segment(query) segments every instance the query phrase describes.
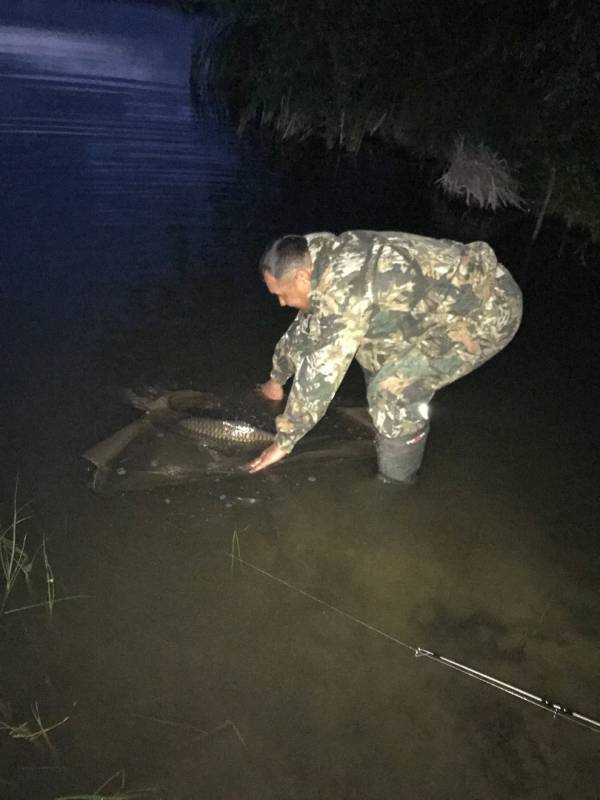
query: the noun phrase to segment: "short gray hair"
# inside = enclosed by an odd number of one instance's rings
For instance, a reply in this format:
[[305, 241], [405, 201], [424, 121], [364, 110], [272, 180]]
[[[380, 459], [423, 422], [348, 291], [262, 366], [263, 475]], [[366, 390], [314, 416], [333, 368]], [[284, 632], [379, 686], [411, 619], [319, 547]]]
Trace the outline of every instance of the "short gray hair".
[[307, 240], [304, 236], [294, 235], [287, 235], [273, 241], [268, 245], [259, 262], [259, 270], [262, 276], [268, 271], [275, 278], [279, 280], [290, 272], [305, 265], [310, 256]]

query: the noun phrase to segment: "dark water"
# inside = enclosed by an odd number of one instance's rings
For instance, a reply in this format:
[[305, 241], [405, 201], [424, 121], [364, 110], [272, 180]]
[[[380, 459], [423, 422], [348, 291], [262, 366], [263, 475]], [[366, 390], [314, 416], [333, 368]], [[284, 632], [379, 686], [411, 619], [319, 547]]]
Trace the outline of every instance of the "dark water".
[[[69, 720], [33, 742], [0, 730], [0, 797], [34, 800], [90, 792], [123, 769], [126, 791], [151, 789], [167, 798], [594, 798], [600, 785], [597, 735], [426, 660], [334, 611], [333, 606], [411, 645], [427, 647], [598, 719], [600, 714], [597, 419], [598, 397], [597, 286], [568, 247], [559, 258], [560, 235], [547, 225], [534, 251], [527, 246], [533, 220], [505, 215], [485, 221], [446, 206], [431, 188], [427, 171], [379, 148], [351, 161], [310, 149], [273, 151], [254, 134], [238, 139], [229, 120], [207, 101], [194, 111], [188, 81], [192, 48], [210, 24], [139, 3], [61, 0], [53, 3], [23, 1], [0, 12], [1, 275], [2, 393], [2, 524], [9, 525], [16, 474], [21, 502], [31, 500], [32, 519], [19, 525], [32, 555], [44, 535], [58, 597], [87, 596], [55, 605], [51, 620], [38, 608], [1, 617], [0, 722], [35, 731], [31, 705], [37, 702], [43, 724]], [[151, 382], [239, 395], [267, 376], [272, 345], [289, 319], [265, 296], [253, 271], [264, 242], [277, 233], [355, 228], [409, 230], [461, 239], [488, 238], [525, 288], [526, 317], [515, 343], [486, 367], [441, 393], [433, 405], [433, 432], [421, 483], [403, 495], [373, 480], [373, 464], [361, 461], [105, 498], [90, 493], [79, 454], [136, 415], [118, 399], [119, 386]], [[37, 554], [30, 593], [21, 580], [9, 598], [7, 610], [46, 599], [43, 555]], [[235, 535], [243, 558], [284, 582], [229, 561]], [[360, 398], [361, 382], [353, 371], [342, 390]], [[107, 789], [118, 792], [120, 776]]]

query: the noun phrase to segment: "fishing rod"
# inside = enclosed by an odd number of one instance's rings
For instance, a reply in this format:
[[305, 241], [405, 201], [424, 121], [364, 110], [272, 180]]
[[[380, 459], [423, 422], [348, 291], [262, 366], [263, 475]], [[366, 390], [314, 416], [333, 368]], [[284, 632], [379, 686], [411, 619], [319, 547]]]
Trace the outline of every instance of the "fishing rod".
[[426, 658], [486, 684], [496, 689], [553, 714], [554, 718], [561, 718], [579, 725], [600, 734], [600, 721], [580, 713], [560, 703], [525, 690], [428, 649], [411, 645], [357, 617], [334, 606], [308, 592], [240, 557], [239, 553], [236, 555], [232, 546], [232, 552], [223, 554], [232, 561], [250, 568], [256, 572], [306, 597], [343, 617], [400, 646], [411, 651], [418, 658]]
[[480, 681], [544, 710], [551, 712], [555, 718], [560, 717], [600, 733], [600, 721], [586, 716], [548, 698], [539, 696], [456, 661], [418, 646], [414, 649], [416, 657], [425, 657]]

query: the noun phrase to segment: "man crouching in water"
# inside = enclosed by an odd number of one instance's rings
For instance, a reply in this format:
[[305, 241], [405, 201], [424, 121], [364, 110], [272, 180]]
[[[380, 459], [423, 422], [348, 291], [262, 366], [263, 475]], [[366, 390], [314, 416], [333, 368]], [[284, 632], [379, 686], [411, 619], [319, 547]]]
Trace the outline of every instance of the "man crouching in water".
[[422, 460], [429, 428], [428, 405], [437, 390], [477, 368], [505, 347], [517, 332], [522, 314], [521, 291], [505, 267], [498, 262], [490, 246], [483, 242], [465, 244], [398, 232], [349, 231], [337, 236], [330, 233], [285, 236], [273, 242], [261, 257], [260, 270], [269, 291], [278, 298], [280, 305], [297, 308], [298, 314], [275, 348], [270, 379], [258, 389], [266, 399], [283, 400], [285, 382], [294, 377], [284, 413], [276, 418], [276, 441], [247, 466], [252, 474], [280, 461], [325, 414], [354, 356], [363, 369], [367, 386], [367, 404], [375, 427], [379, 473], [385, 480], [412, 483]]

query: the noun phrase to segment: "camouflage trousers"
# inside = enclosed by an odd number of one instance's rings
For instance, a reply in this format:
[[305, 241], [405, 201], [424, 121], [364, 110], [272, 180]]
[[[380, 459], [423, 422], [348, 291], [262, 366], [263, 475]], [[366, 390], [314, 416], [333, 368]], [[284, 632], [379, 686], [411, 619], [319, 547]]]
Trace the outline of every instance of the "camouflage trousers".
[[506, 347], [517, 331], [522, 318], [522, 299], [520, 289], [507, 272], [500, 277], [488, 301], [477, 311], [442, 326], [433, 326], [407, 348], [388, 356], [378, 371], [373, 372], [363, 368], [367, 385], [367, 399], [370, 413], [377, 432], [388, 437], [397, 437], [415, 433], [424, 427], [428, 418], [428, 406], [436, 391], [473, 371]]

